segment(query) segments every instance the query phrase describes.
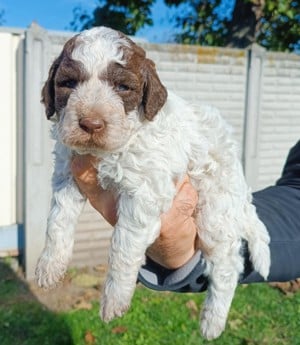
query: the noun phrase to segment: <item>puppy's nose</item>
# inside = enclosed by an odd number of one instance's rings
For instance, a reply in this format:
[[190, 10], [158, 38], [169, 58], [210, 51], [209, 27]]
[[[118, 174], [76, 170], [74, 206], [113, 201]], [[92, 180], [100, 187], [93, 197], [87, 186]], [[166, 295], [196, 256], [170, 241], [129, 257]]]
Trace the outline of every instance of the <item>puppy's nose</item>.
[[95, 132], [99, 132], [103, 130], [105, 126], [105, 124], [103, 120], [99, 119], [84, 117], [79, 120], [79, 124], [80, 128], [84, 130], [86, 132], [91, 134]]

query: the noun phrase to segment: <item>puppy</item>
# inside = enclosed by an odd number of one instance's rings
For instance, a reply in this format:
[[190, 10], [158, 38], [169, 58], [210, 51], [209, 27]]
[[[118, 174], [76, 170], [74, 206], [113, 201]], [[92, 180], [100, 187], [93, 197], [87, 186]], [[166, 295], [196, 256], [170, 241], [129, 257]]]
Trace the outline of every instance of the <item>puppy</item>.
[[209, 248], [204, 253], [207, 263], [208, 291], [201, 317], [201, 330], [204, 337], [210, 339], [218, 337], [224, 329], [227, 317], [239, 276], [243, 269], [243, 258], [240, 253], [242, 239], [247, 240], [251, 260], [256, 271], [267, 279], [270, 264], [269, 237], [264, 226], [257, 217], [238, 157], [237, 146], [231, 135], [231, 130], [215, 108], [200, 106], [196, 113], [189, 104], [164, 88], [157, 74], [154, 63], [145, 56], [145, 51], [121, 33], [102, 26], [82, 32], [68, 41], [59, 56], [53, 63], [42, 92], [47, 118], [55, 120], [52, 133], [55, 140], [55, 166], [52, 183], [53, 191], [52, 203], [47, 226], [46, 244], [37, 265], [36, 274], [39, 285], [45, 287], [53, 286], [63, 278], [72, 254], [74, 228], [86, 199], [79, 191], [70, 173], [70, 161], [73, 154], [91, 154], [101, 159], [97, 168], [99, 182], [103, 188], [115, 190], [118, 195], [118, 220], [113, 232], [109, 254], [109, 268], [101, 300], [101, 316], [104, 321], [109, 321], [124, 314], [129, 307], [136, 284], [138, 272], [143, 263], [146, 250], [158, 237], [160, 229], [160, 215], [169, 209], [176, 191], [174, 181], [180, 180], [187, 173], [199, 196], [195, 218], [204, 248]]

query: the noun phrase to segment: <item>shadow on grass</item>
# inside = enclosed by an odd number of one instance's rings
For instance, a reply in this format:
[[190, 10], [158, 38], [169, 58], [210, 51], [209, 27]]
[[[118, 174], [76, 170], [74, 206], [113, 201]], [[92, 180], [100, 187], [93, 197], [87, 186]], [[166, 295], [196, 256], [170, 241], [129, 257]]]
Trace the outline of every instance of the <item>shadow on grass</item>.
[[17, 275], [5, 262], [0, 261], [0, 345], [72, 345], [73, 343], [70, 331], [63, 317], [49, 310], [44, 306], [40, 304], [30, 291], [26, 283], [21, 279]]

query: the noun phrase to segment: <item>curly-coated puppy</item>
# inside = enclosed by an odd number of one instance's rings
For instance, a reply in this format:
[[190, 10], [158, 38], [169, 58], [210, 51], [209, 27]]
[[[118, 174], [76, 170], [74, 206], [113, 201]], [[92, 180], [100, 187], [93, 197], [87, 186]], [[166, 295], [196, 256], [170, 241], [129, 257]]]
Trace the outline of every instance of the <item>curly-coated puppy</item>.
[[231, 135], [229, 127], [213, 107], [204, 107], [197, 109], [197, 115], [189, 104], [165, 89], [156, 72], [154, 63], [145, 56], [145, 52], [122, 33], [101, 26], [81, 33], [68, 41], [59, 56], [52, 65], [42, 93], [48, 119], [56, 118], [53, 128], [53, 135], [56, 140], [52, 206], [48, 221], [46, 245], [38, 263], [36, 272], [39, 285], [46, 287], [54, 285], [63, 277], [72, 254], [74, 228], [85, 201], [74, 182], [70, 170], [70, 161], [73, 154], [91, 154], [101, 159], [98, 167], [98, 179], [103, 188], [115, 190], [118, 194], [118, 220], [113, 232], [109, 256], [109, 269], [101, 300], [101, 318], [106, 321], [122, 315], [128, 309], [136, 284], [138, 272], [143, 263], [146, 250], [158, 237], [160, 229], [160, 215], [169, 209], [176, 191], [174, 181], [180, 180], [187, 173], [200, 196], [195, 217], [205, 252], [209, 283], [208, 292], [201, 318], [201, 331], [207, 339], [217, 338], [223, 330], [239, 276], [243, 269], [243, 258], [240, 253], [242, 238], [247, 241], [253, 266], [265, 279], [268, 275], [270, 263], [269, 237], [264, 226], [257, 217], [238, 157], [237, 146]]

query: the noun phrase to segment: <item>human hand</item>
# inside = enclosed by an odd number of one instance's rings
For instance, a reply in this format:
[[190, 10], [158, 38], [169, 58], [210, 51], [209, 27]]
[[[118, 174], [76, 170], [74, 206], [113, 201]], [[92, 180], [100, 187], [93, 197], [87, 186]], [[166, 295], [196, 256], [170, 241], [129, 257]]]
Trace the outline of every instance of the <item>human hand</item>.
[[147, 249], [147, 255], [153, 260], [163, 266], [170, 269], [175, 269], [180, 267], [186, 263], [195, 253], [197, 244], [197, 230], [193, 215], [198, 200], [198, 196], [196, 191], [190, 183], [187, 176], [176, 185], [177, 189], [177, 193], [174, 198], [173, 203], [169, 211], [161, 215], [161, 226], [160, 235], [152, 245]]
[[[177, 193], [174, 199], [171, 209], [166, 213], [161, 215], [162, 224], [160, 234], [156, 241], [148, 248], [147, 255], [153, 260], [166, 268], [175, 269], [183, 265], [192, 257], [195, 252], [195, 246], [197, 234], [196, 226], [192, 216], [197, 203], [197, 193], [189, 182], [187, 177], [177, 185]], [[117, 198], [111, 191], [107, 191], [102, 189], [97, 180], [97, 171], [95, 167], [97, 160], [88, 154], [83, 156], [75, 156], [72, 161], [71, 168], [72, 173], [80, 190], [87, 197], [91, 204], [111, 225], [115, 225], [117, 218], [116, 206]]]
[[73, 157], [71, 164], [71, 171], [76, 182], [82, 194], [86, 196], [92, 206], [105, 218], [107, 222], [114, 226], [117, 221], [117, 215], [116, 208], [117, 198], [112, 191], [106, 190], [103, 189], [98, 182], [97, 175], [97, 170], [95, 166], [97, 165], [97, 159], [90, 155], [78, 155]]

